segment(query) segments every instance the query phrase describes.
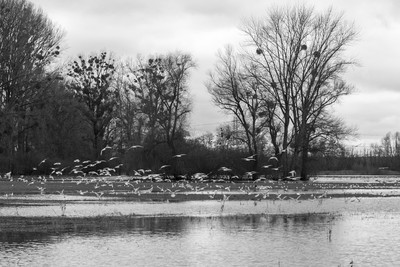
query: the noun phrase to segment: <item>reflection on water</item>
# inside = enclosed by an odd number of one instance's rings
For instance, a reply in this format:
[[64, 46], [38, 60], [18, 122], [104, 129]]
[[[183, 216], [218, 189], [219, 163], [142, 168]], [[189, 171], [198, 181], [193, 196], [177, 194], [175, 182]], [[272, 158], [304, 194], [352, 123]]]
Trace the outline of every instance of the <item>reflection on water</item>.
[[44, 232], [2, 232], [0, 238], [0, 261], [2, 266], [11, 266], [15, 265], [28, 266], [170, 266], [342, 266], [349, 266], [352, 260], [356, 266], [392, 266], [396, 262], [400, 262], [400, 256], [395, 249], [400, 241], [400, 214], [396, 212], [390, 213], [376, 213], [337, 215], [325, 214], [279, 215], [252, 215], [217, 217], [132, 217], [126, 221], [123, 227], [106, 227], [92, 230], [75, 228], [61, 233], [48, 234]]
[[224, 216], [246, 214], [288, 214], [311, 213], [351, 213], [374, 212], [400, 212], [399, 197], [380, 197], [368, 198], [356, 197], [330, 198], [328, 194], [327, 197], [303, 200], [299, 200], [286, 198], [285, 199], [232, 201], [204, 201], [166, 202], [135, 202], [117, 201], [67, 202], [65, 210], [59, 204], [49, 203], [44, 203], [40, 206], [22, 205], [0, 207], [0, 218], [7, 216], [30, 217], [39, 217], [44, 216], [55, 217], [59, 217], [64, 214], [68, 217], [85, 217], [130, 215], [159, 216]]
[[312, 178], [314, 182], [331, 183], [396, 183], [400, 182], [400, 176], [398, 175], [319, 175]]

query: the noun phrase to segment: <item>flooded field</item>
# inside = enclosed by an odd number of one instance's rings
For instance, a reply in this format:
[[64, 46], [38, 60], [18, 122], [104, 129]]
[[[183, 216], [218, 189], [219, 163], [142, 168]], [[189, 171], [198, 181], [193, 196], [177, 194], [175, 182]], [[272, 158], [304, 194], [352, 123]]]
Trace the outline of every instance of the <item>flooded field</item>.
[[167, 216], [155, 217], [133, 217], [114, 228], [113, 224], [94, 229], [79, 227], [57, 233], [44, 231], [0, 232], [0, 260], [3, 266], [75, 266], [392, 266], [396, 262], [400, 262], [400, 256], [395, 248], [400, 241], [399, 227], [400, 217], [398, 212], [350, 214], [337, 215], [324, 214], [272, 215], [251, 215], [216, 217], [171, 217]]
[[[5, 184], [16, 191], [4, 191], [0, 196], [0, 266], [69, 266], [287, 266], [392, 266], [396, 262], [400, 262], [400, 256], [394, 248], [400, 241], [400, 218], [399, 177], [352, 177], [350, 181], [344, 177], [318, 177], [310, 183], [293, 183], [271, 182], [235, 184], [193, 183], [172, 184], [154, 183], [135, 183], [133, 190], [126, 190], [123, 185], [127, 181], [121, 181], [113, 186], [120, 189], [100, 197], [86, 187], [78, 189], [84, 191], [76, 192], [75, 182], [68, 182], [63, 193], [37, 193], [19, 194], [18, 190], [28, 190], [19, 184]], [[54, 182], [46, 184], [49, 191], [59, 189]]]

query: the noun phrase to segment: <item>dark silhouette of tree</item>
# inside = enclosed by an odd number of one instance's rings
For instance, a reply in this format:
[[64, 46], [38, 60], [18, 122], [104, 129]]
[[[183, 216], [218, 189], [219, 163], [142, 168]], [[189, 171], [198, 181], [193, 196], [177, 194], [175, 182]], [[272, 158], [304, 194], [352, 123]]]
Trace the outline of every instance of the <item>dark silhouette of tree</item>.
[[[246, 145], [249, 155], [256, 155], [258, 154], [266, 134], [266, 126], [271, 125], [271, 118], [270, 109], [273, 104], [267, 95], [265, 95], [257, 80], [249, 74], [243, 64], [234, 53], [232, 47], [227, 47], [224, 54], [219, 54], [218, 62], [215, 68], [214, 72], [210, 73], [210, 81], [207, 85], [208, 90], [212, 97], [214, 103], [220, 108], [235, 116], [241, 127], [241, 135], [229, 135], [240, 141]], [[257, 169], [257, 156], [254, 156], [254, 169]]]
[[0, 125], [1, 151], [10, 158], [10, 169], [12, 169], [12, 160], [15, 154], [29, 152], [29, 134], [37, 125], [32, 107], [47, 101], [44, 97], [45, 91], [49, 89], [57, 76], [50, 73], [50, 65], [60, 53], [60, 45], [63, 35], [59, 29], [55, 27], [40, 9], [35, 8], [33, 4], [23, 0], [19, 1], [13, 0], [1, 0], [0, 5]]
[[251, 62], [249, 71], [264, 89], [271, 95], [278, 106], [281, 114], [283, 136], [282, 149], [292, 148], [295, 160], [300, 155], [299, 161], [294, 162], [293, 167], [299, 170], [303, 179], [307, 179], [308, 172], [307, 168], [308, 154], [312, 137], [316, 131], [317, 124], [329, 107], [341, 97], [350, 93], [351, 89], [341, 77], [347, 67], [355, 63], [345, 58], [344, 52], [346, 48], [357, 37], [353, 26], [346, 23], [341, 15], [335, 15], [331, 9], [321, 14], [316, 13], [313, 9], [302, 6], [296, 6], [291, 8], [282, 9], [278, 8], [272, 9], [263, 20], [252, 20], [245, 23], [243, 30], [248, 36], [248, 48], [246, 56], [247, 60]]
[[96, 157], [98, 157], [103, 147], [103, 141], [107, 129], [113, 117], [113, 112], [118, 99], [119, 91], [113, 88], [112, 84], [114, 77], [115, 70], [114, 61], [111, 56], [107, 56], [107, 52], [101, 52], [100, 54], [87, 57], [79, 56], [77, 60], [72, 62], [68, 67], [68, 75], [71, 79], [68, 85], [73, 91], [75, 95], [85, 106], [83, 113], [91, 127], [93, 132], [92, 142]]
[[178, 53], [155, 57], [151, 57], [147, 60], [139, 59], [137, 64], [133, 66], [128, 66], [130, 70], [129, 76], [131, 88], [134, 93], [136, 103], [142, 118], [145, 122], [146, 130], [144, 143], [150, 148], [160, 143], [167, 143], [173, 155], [176, 153], [175, 141], [180, 138], [182, 139], [187, 127], [187, 120], [188, 116], [191, 111], [191, 103], [187, 86], [189, 75], [189, 70], [196, 66], [190, 55]]
[[73, 95], [71, 91], [67, 89], [64, 83], [61, 82], [52, 86], [52, 90], [48, 92], [48, 102], [44, 105], [36, 106], [35, 111], [38, 115], [38, 125], [32, 134], [32, 148], [39, 157], [38, 162], [47, 157], [52, 159], [71, 160], [78, 158], [92, 158], [92, 146], [90, 137], [92, 133], [91, 127], [85, 122], [86, 118], [81, 113], [84, 104], [79, 102]]

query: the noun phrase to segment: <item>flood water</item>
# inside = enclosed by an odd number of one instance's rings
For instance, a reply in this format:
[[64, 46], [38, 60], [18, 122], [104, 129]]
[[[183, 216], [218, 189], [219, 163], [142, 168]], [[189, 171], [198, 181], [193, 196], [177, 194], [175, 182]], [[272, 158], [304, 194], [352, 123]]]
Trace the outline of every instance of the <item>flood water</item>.
[[[0, 266], [399, 266], [400, 254], [397, 249], [400, 239], [400, 191], [398, 187], [382, 188], [368, 188], [330, 189], [326, 194], [324, 189], [304, 192], [291, 192], [280, 190], [264, 190], [273, 197], [268, 199], [248, 200], [211, 199], [206, 201], [163, 202], [125, 201], [120, 198], [98, 198], [87, 196], [34, 195], [0, 196], [0, 246]], [[362, 183], [391, 183], [399, 181], [399, 177], [363, 177], [351, 177]], [[337, 177], [327, 176], [317, 178], [315, 182], [328, 182], [332, 183], [348, 181], [348, 177]], [[51, 229], [61, 217], [72, 221], [72, 227]], [[28, 220], [24, 227], [1, 227], [8, 218], [13, 226], [17, 219]], [[51, 227], [38, 227], [29, 220], [42, 220]], [[298, 194], [315, 195], [306, 199], [296, 198]], [[344, 192], [358, 194], [352, 197], [345, 197]], [[330, 197], [331, 193], [339, 196], [343, 192], [343, 197]], [[86, 221], [87, 226], [82, 227], [78, 224]]]
[[[68, 204], [65, 210], [67, 218], [85, 214], [109, 216], [135, 214], [123, 227], [79, 228], [50, 233], [40, 230], [0, 231], [0, 266], [350, 266], [352, 261], [354, 266], [393, 266], [400, 262], [400, 255], [396, 249], [400, 241], [400, 204], [398, 196], [384, 198], [362, 198], [310, 200], [298, 201], [291, 200], [275, 201], [191, 201], [179, 203], [155, 203], [121, 202]], [[43, 215], [49, 207], [53, 209], [53, 217], [60, 216], [58, 206], [42, 207], [10, 207], [8, 215], [6, 207], [0, 208], [1, 216], [16, 216], [42, 209]]]
[[223, 217], [139, 217], [133, 220], [130, 225], [122, 230], [82, 231], [75, 231], [59, 234], [33, 233], [0, 233], [0, 266], [350, 266], [351, 261], [356, 266], [392, 266], [400, 261], [400, 256], [396, 248], [400, 241], [399, 227], [400, 217], [398, 213], [372, 213], [335, 216], [328, 214], [286, 215], [251, 215]]

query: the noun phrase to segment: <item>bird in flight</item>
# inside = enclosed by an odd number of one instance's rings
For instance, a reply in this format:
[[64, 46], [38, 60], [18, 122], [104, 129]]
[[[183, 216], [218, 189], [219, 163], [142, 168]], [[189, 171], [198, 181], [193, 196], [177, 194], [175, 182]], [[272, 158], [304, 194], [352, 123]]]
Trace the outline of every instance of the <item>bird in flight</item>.
[[274, 156], [270, 157], [268, 161], [273, 160], [279, 161], [278, 160], [278, 158]]
[[232, 170], [232, 169], [225, 167], [220, 167], [218, 170], [218, 171], [223, 172], [231, 172]]
[[272, 170], [277, 171], [279, 171], [282, 167], [283, 166], [278, 166], [280, 167], [272, 168]]
[[273, 166], [271, 165], [265, 165], [260, 168], [269, 168]]
[[245, 158], [242, 158], [242, 160], [250, 162], [248, 161], [255, 161], [256, 159], [255, 158], [256, 154], [249, 156]]
[[134, 145], [130, 147], [129, 146], [128, 150], [132, 149], [143, 148], [143, 146], [139, 145]]
[[46, 162], [47, 158], [46, 158], [42, 160], [39, 164], [40, 165]]
[[187, 154], [176, 154], [178, 155], [174, 155], [173, 158], [180, 158], [186, 155]]
[[160, 170], [162, 170], [166, 168], [170, 167], [170, 165], [164, 165], [160, 167]]
[[100, 155], [104, 154], [102, 153], [109, 149], [113, 149], [111, 148], [113, 147], [107, 146], [101, 150]]

